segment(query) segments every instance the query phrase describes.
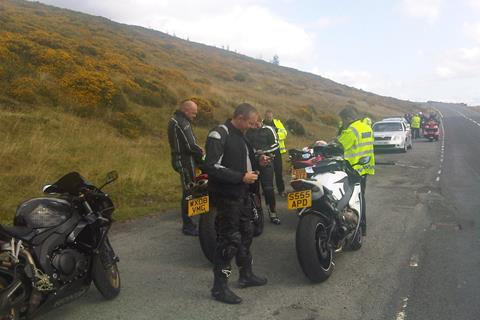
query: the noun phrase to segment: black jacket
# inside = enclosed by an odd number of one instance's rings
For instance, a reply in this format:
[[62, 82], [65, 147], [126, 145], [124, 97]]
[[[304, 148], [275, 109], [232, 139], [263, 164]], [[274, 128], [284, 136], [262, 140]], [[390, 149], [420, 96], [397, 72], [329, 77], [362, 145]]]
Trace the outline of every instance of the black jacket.
[[168, 123], [168, 137], [171, 151], [172, 166], [176, 172], [181, 172], [185, 166], [193, 167], [194, 163], [201, 163], [203, 155], [202, 149], [197, 145], [195, 136], [192, 129], [190, 120], [185, 116], [183, 112], [177, 110]]
[[264, 125], [260, 128], [252, 129], [248, 130], [247, 135], [246, 134], [248, 140], [251, 144], [255, 151], [261, 151], [262, 153], [269, 154], [274, 153], [279, 148], [278, 139], [275, 129], [270, 126]]
[[247, 171], [247, 149], [253, 171], [258, 169], [258, 161], [255, 156], [253, 149], [247, 141], [243, 133], [232, 125], [230, 120], [227, 120], [224, 125], [220, 125], [211, 130], [207, 138], [206, 147], [206, 159], [202, 169], [209, 174], [209, 180], [208, 184], [210, 193], [214, 196], [217, 195], [228, 198], [236, 199], [244, 197], [249, 190], [249, 186], [243, 182], [243, 178]]

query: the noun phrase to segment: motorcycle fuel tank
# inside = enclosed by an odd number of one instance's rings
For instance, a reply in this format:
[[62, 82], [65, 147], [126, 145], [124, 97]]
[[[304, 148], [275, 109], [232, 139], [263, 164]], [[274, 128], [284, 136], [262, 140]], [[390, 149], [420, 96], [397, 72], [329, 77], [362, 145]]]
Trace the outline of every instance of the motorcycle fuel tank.
[[23, 203], [18, 207], [14, 221], [14, 225], [28, 227], [33, 229], [40, 228], [48, 228], [57, 226], [63, 223], [71, 217], [73, 209], [70, 203], [66, 200], [54, 198], [34, 198], [36, 199], [31, 199]]

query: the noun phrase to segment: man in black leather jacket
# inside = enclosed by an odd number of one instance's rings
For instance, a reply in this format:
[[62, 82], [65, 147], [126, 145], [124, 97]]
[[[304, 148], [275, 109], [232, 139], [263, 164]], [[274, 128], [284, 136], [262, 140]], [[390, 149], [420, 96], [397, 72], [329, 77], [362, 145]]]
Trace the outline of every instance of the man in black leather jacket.
[[[261, 121], [257, 121], [256, 128], [248, 130], [247, 135], [248, 140], [252, 145], [257, 155], [258, 154], [265, 154], [273, 158], [279, 147], [278, 139], [276, 131], [273, 127], [265, 125]], [[267, 206], [271, 222], [275, 224], [280, 224], [281, 222], [276, 212], [276, 202], [273, 182], [274, 178], [274, 169], [273, 164], [268, 164], [269, 165], [260, 168], [260, 177], [259, 177]]]
[[190, 190], [195, 177], [195, 168], [202, 163], [203, 151], [201, 147], [197, 145], [195, 136], [192, 129], [191, 124], [197, 114], [198, 108], [194, 101], [187, 100], [182, 102], [178, 110], [174, 114], [168, 124], [168, 135], [171, 152], [172, 168], [180, 174], [182, 188], [181, 211], [183, 223], [182, 232], [187, 235], [198, 236], [197, 226], [188, 215], [188, 206], [186, 198], [190, 195]]
[[211, 291], [212, 295], [216, 300], [231, 304], [238, 304], [243, 300], [230, 290], [227, 284], [231, 271], [231, 260], [235, 257], [240, 272], [239, 283], [240, 287], [259, 286], [267, 284], [267, 279], [254, 275], [252, 271], [252, 257], [250, 251], [253, 235], [253, 230], [251, 222], [252, 214], [248, 199], [249, 187], [258, 180], [258, 165], [265, 165], [270, 161], [266, 155], [256, 158], [253, 150], [245, 138], [245, 132], [256, 124], [258, 113], [254, 107], [245, 103], [238, 106], [234, 113], [233, 118], [211, 130], [207, 138], [206, 147], [206, 159], [203, 168], [209, 175], [209, 190], [212, 202], [217, 207], [216, 230], [218, 235], [214, 258], [214, 283]]

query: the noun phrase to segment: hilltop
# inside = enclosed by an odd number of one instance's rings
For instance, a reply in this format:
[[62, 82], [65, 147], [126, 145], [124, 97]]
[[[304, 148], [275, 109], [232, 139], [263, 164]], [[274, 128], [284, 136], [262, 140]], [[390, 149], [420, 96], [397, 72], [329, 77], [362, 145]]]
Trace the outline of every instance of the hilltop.
[[405, 113], [418, 106], [414, 103], [377, 95], [336, 83], [319, 76], [280, 66], [221, 49], [177, 38], [158, 31], [116, 23], [107, 19], [26, 1], [2, 0], [0, 4], [0, 146], [0, 218], [10, 221], [16, 205], [26, 198], [38, 195], [42, 185], [56, 179], [68, 171], [77, 170], [95, 183], [110, 169], [118, 169], [121, 179], [109, 189], [119, 206], [121, 218], [131, 217], [174, 206], [179, 195], [178, 178], [170, 167], [169, 151], [166, 139], [166, 122], [180, 100], [194, 97], [201, 108], [195, 130], [202, 143], [208, 129], [225, 119], [239, 102], [250, 102], [262, 112], [271, 108], [285, 122], [292, 126], [301, 122], [307, 133], [303, 136], [290, 135], [288, 146], [301, 146], [319, 138], [328, 139], [334, 136], [340, 112], [345, 108], [375, 117]]

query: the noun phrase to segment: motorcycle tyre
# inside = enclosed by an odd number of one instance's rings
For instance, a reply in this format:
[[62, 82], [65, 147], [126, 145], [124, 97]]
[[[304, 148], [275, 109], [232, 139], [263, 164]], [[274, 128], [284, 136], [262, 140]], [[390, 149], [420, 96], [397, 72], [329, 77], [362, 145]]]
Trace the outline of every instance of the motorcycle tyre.
[[[10, 314], [6, 314], [0, 315], [0, 320], [16, 320], [20, 319], [20, 316], [18, 310], [15, 308], [11, 308], [9, 311]], [[2, 277], [0, 277], [0, 290], [1, 290], [8, 287], [8, 281]]]
[[[328, 260], [326, 261], [321, 257], [319, 255], [319, 251], [317, 247], [317, 242], [326, 240], [317, 239], [317, 232], [322, 225], [325, 230], [324, 235], [326, 237], [326, 231], [325, 226], [328, 225], [323, 217], [316, 214], [306, 214], [301, 217], [298, 223], [296, 234], [296, 248], [298, 261], [304, 273], [311, 282], [318, 283], [323, 282], [329, 278], [334, 268], [333, 259], [333, 249], [331, 248], [327, 249], [328, 253]], [[328, 267], [322, 266], [322, 262], [324, 265], [328, 264]]]
[[[104, 263], [101, 258], [101, 253], [100, 253], [93, 256], [92, 269], [92, 278], [94, 283], [96, 287], [105, 299], [110, 300], [114, 299], [120, 293], [121, 287], [121, 282], [120, 275], [116, 261], [112, 262], [110, 267], [107, 267], [111, 270], [106, 269]], [[106, 250], [111, 251], [103, 254], [113, 255], [113, 253], [109, 241], [107, 237], [104, 244], [100, 247], [99, 251]]]
[[201, 249], [204, 255], [209, 261], [213, 263], [213, 258], [215, 250], [216, 244], [216, 240], [217, 236], [215, 228], [215, 221], [217, 213], [216, 208], [211, 207], [209, 212], [200, 216], [199, 223], [199, 238]]

